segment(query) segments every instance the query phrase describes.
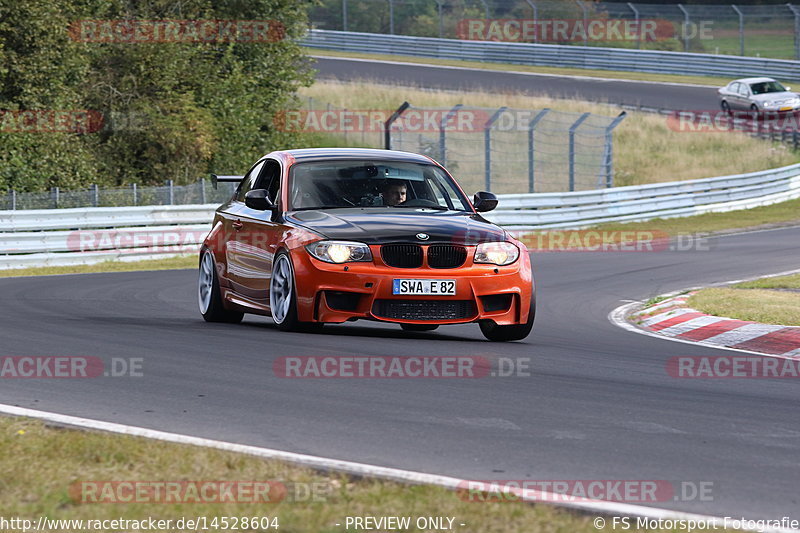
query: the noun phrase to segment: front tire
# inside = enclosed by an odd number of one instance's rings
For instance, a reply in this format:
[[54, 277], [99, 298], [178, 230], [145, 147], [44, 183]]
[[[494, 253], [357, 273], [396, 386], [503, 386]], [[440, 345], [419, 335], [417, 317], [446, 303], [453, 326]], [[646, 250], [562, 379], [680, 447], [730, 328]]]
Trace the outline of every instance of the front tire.
[[238, 323], [242, 321], [244, 313], [226, 309], [223, 304], [221, 292], [213, 254], [210, 250], [205, 250], [201, 257], [198, 282], [198, 301], [201, 313], [205, 321], [209, 322]]
[[536, 305], [535, 293], [532, 293], [528, 319], [525, 324], [505, 325], [498, 325], [493, 321], [489, 320], [481, 321], [479, 324], [481, 331], [488, 340], [495, 342], [505, 342], [525, 339], [530, 333], [532, 329], [535, 317]]
[[305, 331], [310, 332], [322, 330], [324, 323], [302, 322], [297, 319], [297, 306], [296, 287], [293, 267], [288, 252], [282, 251], [276, 256], [270, 281], [270, 311], [274, 322], [280, 331]]

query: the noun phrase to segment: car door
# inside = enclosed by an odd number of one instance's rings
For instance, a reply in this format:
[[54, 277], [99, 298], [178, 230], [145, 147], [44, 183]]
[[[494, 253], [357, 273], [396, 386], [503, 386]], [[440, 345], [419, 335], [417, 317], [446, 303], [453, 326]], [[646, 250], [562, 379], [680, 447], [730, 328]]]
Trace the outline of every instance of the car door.
[[750, 100], [751, 95], [749, 86], [745, 83], [740, 83], [738, 92], [740, 105], [739, 109], [749, 110], [752, 103], [751, 98]]
[[267, 189], [270, 200], [279, 208], [275, 210], [263, 211], [251, 208], [242, 203], [238, 219], [241, 225], [236, 238], [237, 256], [237, 292], [252, 303], [264, 308], [269, 304], [269, 285], [274, 257], [287, 226], [281, 223], [279, 199], [282, 170], [280, 163], [273, 159], [264, 159], [263, 165], [250, 190], [259, 189]]
[[728, 104], [731, 109], [739, 109], [740, 104], [739, 103], [738, 86], [741, 85], [737, 82], [732, 82], [725, 88], [724, 93], [724, 97]]
[[262, 159], [254, 165], [245, 175], [226, 209], [222, 212], [225, 235], [226, 235], [224, 253], [227, 267], [226, 275], [233, 293], [241, 294], [243, 289], [242, 282], [249, 261], [248, 257], [247, 238], [244, 234], [244, 228], [243, 213], [245, 209], [244, 199], [247, 192], [252, 190], [256, 180], [265, 165]]

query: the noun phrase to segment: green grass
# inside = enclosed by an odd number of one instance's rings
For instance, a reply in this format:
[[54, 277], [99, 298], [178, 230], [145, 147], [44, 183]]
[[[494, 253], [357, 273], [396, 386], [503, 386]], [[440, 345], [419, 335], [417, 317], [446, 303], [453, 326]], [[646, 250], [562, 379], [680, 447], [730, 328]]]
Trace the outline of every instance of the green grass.
[[761, 323], [794, 326], [800, 326], [800, 294], [796, 293], [759, 289], [711, 288], [699, 291], [688, 299], [687, 306], [708, 314]]
[[791, 275], [763, 278], [757, 280], [740, 283], [732, 286], [735, 288], [754, 289], [800, 289], [800, 274], [795, 274]]
[[198, 258], [194, 255], [153, 260], [135, 261], [136, 262], [109, 261], [88, 265], [41, 267], [35, 267], [16, 269], [0, 270], [0, 278], [7, 277], [54, 275], [111, 272], [119, 272], [197, 268]]
[[620, 71], [535, 66], [514, 64], [471, 61], [447, 60], [412, 56], [362, 53], [331, 51], [313, 48], [307, 48], [309, 55], [332, 57], [342, 57], [396, 61], [435, 65], [456, 66], [494, 71], [515, 72], [524, 72], [559, 75], [564, 76], [580, 76], [628, 80], [707, 85], [719, 87], [725, 85], [732, 80], [728, 78], [681, 75], [657, 74]]
[[[469, 533], [547, 532], [558, 533], [589, 533], [598, 531], [592, 524], [593, 516], [584, 516], [549, 506], [514, 503], [465, 502], [456, 492], [425, 485], [412, 486], [372, 479], [354, 479], [338, 474], [327, 474], [281, 462], [216, 450], [106, 433], [53, 428], [31, 419], [0, 417], [0, 471], [4, 472], [0, 484], [5, 518], [22, 517], [36, 520], [40, 515], [52, 519], [144, 519], [150, 516], [160, 519], [207, 517], [209, 522], [215, 517], [278, 517], [281, 532], [343, 533], [346, 516], [455, 516], [454, 531]], [[142, 503], [81, 503], [80, 482], [149, 481], [210, 481], [277, 481], [289, 487], [310, 488], [314, 498], [288, 498], [278, 503]], [[608, 519], [604, 531], [613, 531]], [[289, 494], [304, 494], [299, 490], [290, 490]]]

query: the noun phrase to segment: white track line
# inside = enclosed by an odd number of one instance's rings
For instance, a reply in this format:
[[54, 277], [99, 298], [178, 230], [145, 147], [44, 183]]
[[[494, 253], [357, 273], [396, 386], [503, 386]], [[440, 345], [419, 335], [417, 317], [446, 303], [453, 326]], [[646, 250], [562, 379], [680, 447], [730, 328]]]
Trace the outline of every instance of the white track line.
[[[0, 413], [15, 416], [35, 418], [58, 424], [147, 438], [181, 444], [217, 449], [288, 462], [320, 470], [341, 472], [357, 476], [377, 478], [405, 483], [434, 485], [453, 490], [463, 486], [466, 480], [450, 477], [339, 460], [203, 438], [96, 420], [0, 404]], [[501, 492], [513, 494], [523, 501], [576, 509], [589, 513], [620, 516], [635, 516], [667, 520], [700, 521], [722, 526], [724, 519], [720, 517], [687, 513], [652, 507], [613, 502], [599, 501], [563, 502], [564, 495], [542, 492], [541, 498], [534, 498], [519, 489], [506, 488]], [[777, 529], [760, 529], [757, 531], [795, 532], [799, 530]]]
[[[583, 80], [630, 83], [653, 85], [676, 86], [701, 88], [718, 89], [719, 86], [686, 83], [670, 82], [661, 82], [645, 80], [633, 80], [621, 78], [609, 78], [580, 75], [574, 75], [543, 73], [487, 68], [467, 67], [448, 65], [440, 65], [436, 64], [373, 59], [340, 57], [341, 56], [327, 56], [309, 55], [315, 59], [321, 59], [345, 61], [372, 63], [380, 63], [394, 65], [412, 66], [443, 69], [482, 72], [495, 72], [529, 76]], [[535, 68], [537, 65], [527, 65]], [[511, 68], [515, 64], [509, 64]]]

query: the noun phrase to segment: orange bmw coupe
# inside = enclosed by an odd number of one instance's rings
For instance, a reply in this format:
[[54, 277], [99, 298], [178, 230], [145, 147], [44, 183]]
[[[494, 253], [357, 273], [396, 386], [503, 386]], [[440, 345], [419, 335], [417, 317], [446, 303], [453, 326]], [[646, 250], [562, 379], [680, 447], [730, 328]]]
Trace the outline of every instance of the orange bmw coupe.
[[216, 210], [212, 228], [200, 250], [198, 294], [200, 311], [206, 321], [238, 323], [248, 313], [270, 316], [280, 330], [317, 330], [325, 324], [365, 319], [398, 324], [407, 331], [428, 331], [447, 324], [478, 323], [483, 335], [491, 341], [522, 340], [530, 334], [535, 316], [535, 287], [527, 248], [507, 232], [479, 215], [496, 207], [498, 200], [492, 192], [477, 192], [471, 202], [445, 168], [426, 156], [397, 151], [335, 148], [276, 151], [261, 158], [245, 176], [214, 177], [219, 180], [240, 182], [232, 198]]

